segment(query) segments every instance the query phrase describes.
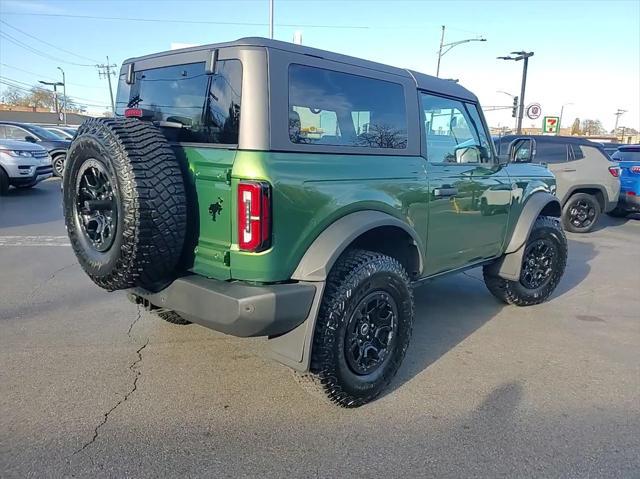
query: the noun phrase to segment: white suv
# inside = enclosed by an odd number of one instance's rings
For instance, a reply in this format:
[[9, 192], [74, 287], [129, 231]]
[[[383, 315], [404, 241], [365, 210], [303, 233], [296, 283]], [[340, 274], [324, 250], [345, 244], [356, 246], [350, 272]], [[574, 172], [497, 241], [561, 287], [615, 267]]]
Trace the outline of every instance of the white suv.
[[22, 141], [8, 140], [0, 140], [0, 195], [5, 195], [8, 191], [9, 187], [12, 186], [19, 188], [28, 188], [32, 187], [41, 181], [54, 175], [50, 156], [46, 149], [36, 144]]

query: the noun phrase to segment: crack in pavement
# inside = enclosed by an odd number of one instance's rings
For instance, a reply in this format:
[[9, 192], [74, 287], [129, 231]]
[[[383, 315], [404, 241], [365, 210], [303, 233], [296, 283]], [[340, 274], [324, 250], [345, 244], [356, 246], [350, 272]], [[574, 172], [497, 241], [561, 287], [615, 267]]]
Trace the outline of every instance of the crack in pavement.
[[50, 276], [36, 286], [31, 292], [28, 296], [28, 302], [30, 303], [38, 292], [49, 282], [54, 279], [57, 275], [63, 271], [79, 264], [76, 262], [72, 262], [74, 263], [69, 264], [57, 269], [50, 274]]
[[[94, 443], [98, 438], [100, 429], [107, 423], [110, 416], [118, 407], [129, 399], [137, 389], [137, 384], [142, 372], [139, 369], [139, 364], [143, 361], [142, 352], [149, 343], [149, 338], [147, 338], [146, 342], [136, 351], [137, 359], [129, 365], [128, 369], [136, 374], [135, 376], [130, 390], [105, 413], [101, 422], [95, 427], [93, 437], [86, 443], [72, 454], [72, 456], [84, 451], [88, 447]], [[137, 312], [137, 316], [131, 324], [126, 334], [131, 338], [131, 331], [133, 327], [141, 318], [142, 312], [138, 305]]]

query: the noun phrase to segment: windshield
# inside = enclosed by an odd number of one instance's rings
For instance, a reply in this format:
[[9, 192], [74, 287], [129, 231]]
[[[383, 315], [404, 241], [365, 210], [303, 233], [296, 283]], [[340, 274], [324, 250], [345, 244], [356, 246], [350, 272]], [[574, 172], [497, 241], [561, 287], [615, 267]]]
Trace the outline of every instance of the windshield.
[[55, 141], [65, 139], [60, 136], [49, 131], [41, 127], [34, 125], [29, 125], [28, 129], [37, 135], [42, 139]]
[[636, 149], [630, 150], [618, 150], [612, 155], [612, 159], [619, 161], [640, 161], [640, 148]]

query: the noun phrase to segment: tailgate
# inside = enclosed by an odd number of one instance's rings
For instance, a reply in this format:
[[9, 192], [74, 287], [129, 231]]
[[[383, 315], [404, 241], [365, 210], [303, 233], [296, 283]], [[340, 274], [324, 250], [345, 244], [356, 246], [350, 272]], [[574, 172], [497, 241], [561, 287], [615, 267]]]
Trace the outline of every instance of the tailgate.
[[231, 149], [191, 146], [186, 146], [181, 149], [187, 158], [193, 181], [192, 193], [195, 186], [195, 195], [189, 199], [189, 203], [197, 205], [197, 211], [194, 215], [197, 222], [196, 234], [197, 240], [192, 270], [195, 273], [208, 277], [223, 280], [230, 279], [229, 251], [231, 244], [231, 171], [237, 150]]

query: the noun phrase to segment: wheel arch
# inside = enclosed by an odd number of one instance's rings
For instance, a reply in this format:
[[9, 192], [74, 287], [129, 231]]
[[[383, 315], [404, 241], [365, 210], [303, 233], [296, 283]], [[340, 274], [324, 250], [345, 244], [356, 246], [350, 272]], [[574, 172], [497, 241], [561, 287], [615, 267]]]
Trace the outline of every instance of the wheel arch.
[[574, 194], [581, 193], [585, 193], [590, 195], [595, 196], [602, 211], [604, 211], [606, 207], [606, 202], [607, 194], [605, 189], [602, 185], [592, 184], [586, 184], [582, 185], [575, 185], [570, 188], [565, 194], [561, 202], [563, 208], [569, 200]]
[[422, 243], [416, 231], [408, 224], [393, 216], [379, 211], [367, 210], [349, 214], [335, 221], [318, 236], [304, 254], [291, 278], [301, 281], [325, 281], [334, 263], [345, 250], [351, 246], [383, 253], [396, 258], [405, 268], [411, 278], [419, 276], [423, 272], [424, 259]]

